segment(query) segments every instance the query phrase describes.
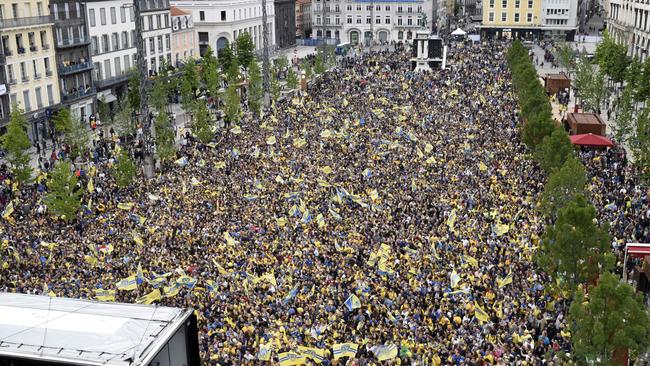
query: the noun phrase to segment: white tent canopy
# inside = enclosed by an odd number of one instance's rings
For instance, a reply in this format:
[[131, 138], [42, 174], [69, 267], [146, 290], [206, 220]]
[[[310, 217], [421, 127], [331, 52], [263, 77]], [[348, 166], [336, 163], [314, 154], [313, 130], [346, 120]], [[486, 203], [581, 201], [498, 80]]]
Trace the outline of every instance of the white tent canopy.
[[451, 35], [458, 36], [463, 36], [467, 34], [468, 33], [459, 28], [456, 29], [456, 30], [451, 33]]

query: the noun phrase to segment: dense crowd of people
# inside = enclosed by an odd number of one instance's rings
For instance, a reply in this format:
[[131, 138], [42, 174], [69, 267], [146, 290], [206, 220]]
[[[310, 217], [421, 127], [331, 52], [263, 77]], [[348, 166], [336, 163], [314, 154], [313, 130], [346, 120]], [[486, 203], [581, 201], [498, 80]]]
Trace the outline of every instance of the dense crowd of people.
[[[273, 356], [307, 347], [324, 351], [322, 365], [372, 365], [388, 354], [387, 365], [555, 365], [571, 351], [565, 301], [547, 292], [548, 277], [536, 270], [533, 257], [545, 224], [534, 208], [545, 179], [540, 168], [524, 156], [525, 148], [518, 137], [516, 104], [505, 59], [506, 42], [475, 45], [458, 43], [450, 47], [448, 69], [425, 73], [411, 71], [407, 50], [385, 51], [352, 57], [319, 78], [306, 95], [281, 103], [259, 122], [248, 116], [220, 134], [215, 143], [204, 145], [190, 139], [179, 149], [176, 163], [164, 165], [155, 178], [118, 190], [110, 171], [115, 162], [116, 143], [101, 146], [107, 156], [80, 174], [80, 189], [85, 190], [83, 211], [73, 224], [51, 218], [41, 200], [46, 191], [46, 176], [31, 187], [15, 190], [15, 212], [0, 225], [6, 264], [0, 271], [0, 290], [91, 299], [115, 290], [115, 301], [133, 302], [149, 294], [159, 305], [196, 308], [200, 327], [200, 349], [205, 365], [266, 365], [266, 350], [272, 349]], [[640, 225], [633, 216], [648, 208], [648, 195], [627, 184], [626, 167], [616, 163], [615, 152], [582, 154], [582, 158], [607, 167], [604, 173], [593, 173], [594, 204], [609, 205], [602, 211], [619, 241], [648, 235], [648, 214]], [[337, 358], [332, 349], [343, 342], [358, 345], [355, 357]], [[145, 278], [134, 290], [121, 290], [125, 279], [141, 276]]]

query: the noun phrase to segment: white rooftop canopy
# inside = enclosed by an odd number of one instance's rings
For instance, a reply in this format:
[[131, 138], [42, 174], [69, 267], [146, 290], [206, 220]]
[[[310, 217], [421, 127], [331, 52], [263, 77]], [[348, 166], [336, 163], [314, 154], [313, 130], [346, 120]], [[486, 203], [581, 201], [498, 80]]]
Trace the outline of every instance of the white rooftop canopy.
[[74, 362], [91, 365], [139, 365], [139, 361], [153, 357], [192, 311], [174, 308], [143, 305], [112, 303], [42, 296], [7, 293], [0, 293], [0, 356], [8, 356]]
[[458, 28], [452, 32], [451, 35], [458, 36], [462, 36], [467, 34], [466, 32], [459, 28]]

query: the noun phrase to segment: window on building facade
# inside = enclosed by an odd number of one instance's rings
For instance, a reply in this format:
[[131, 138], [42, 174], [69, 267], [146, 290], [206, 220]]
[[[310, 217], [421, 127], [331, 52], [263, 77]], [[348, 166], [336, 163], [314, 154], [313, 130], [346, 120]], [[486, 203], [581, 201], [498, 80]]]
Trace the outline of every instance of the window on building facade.
[[385, 19], [385, 24], [390, 24], [391, 22], [390, 20], [392, 19], [388, 16], [386, 16]]
[[104, 75], [105, 79], [108, 79], [112, 77], [111, 68], [111, 63], [110, 59], [106, 59], [108, 60], [104, 60]]
[[352, 24], [353, 22], [352, 16], [347, 16], [346, 20], [347, 24]]
[[520, 15], [519, 13], [515, 13], [514, 16], [514, 22], [519, 22], [520, 20]]
[[121, 66], [121, 58], [119, 57], [115, 57], [114, 59], [115, 71], [115, 75], [118, 76], [122, 75], [123, 74]]
[[507, 20], [507, 14], [506, 12], [502, 12], [501, 15], [501, 20], [502, 22], [506, 22]]
[[361, 11], [362, 9], [361, 5], [357, 5], [356, 7], [356, 11]]
[[375, 24], [381, 24], [381, 19], [380, 17], [376, 17], [375, 20]]
[[120, 19], [121, 23], [126, 23], [126, 8], [124, 7], [120, 7]]
[[491, 12], [488, 14], [488, 18], [489, 22], [494, 22], [494, 14], [495, 13]]
[[533, 17], [532, 13], [527, 13], [527, 22], [530, 23], [532, 22], [533, 18]]
[[368, 16], [366, 18], [366, 24], [371, 24], [372, 22], [371, 18], [372, 17]]
[[201, 21], [205, 21], [205, 13], [204, 11], [200, 11], [199, 13], [199, 17]]
[[111, 24], [115, 24], [117, 23], [116, 12], [116, 8], [114, 7], [112, 7], [110, 8]]
[[112, 33], [112, 50], [115, 51], [120, 49], [119, 44], [119, 37], [117, 32], [113, 32], [115, 33]]
[[520, 2], [522, 1], [518, 0], [515, 0], [515, 8], [520, 8]]
[[490, 8], [494, 8], [495, 4], [495, 0], [490, 0], [489, 2], [489, 6]]
[[221, 17], [220, 16], [221, 20], [222, 21], [226, 21], [226, 11], [221, 11], [220, 13]]
[[129, 47], [128, 36], [128, 32], [124, 31], [123, 31], [121, 35], [122, 43], [122, 48], [125, 49]]
[[508, 0], [502, 0], [502, 8], [504, 8], [504, 9], [508, 7]]
[[528, 0], [528, 8], [533, 8], [533, 6], [534, 0]]
[[130, 69], [130, 57], [129, 55], [125, 55], [123, 58], [124, 62], [124, 70], [127, 71]]
[[102, 35], [102, 49], [104, 53], [109, 52], [110, 47], [109, 42], [109, 38], [107, 34], [103, 34], [105, 35]]
[[361, 24], [362, 22], [362, 18], [359, 16], [357, 16], [356, 19], [356, 24]]
[[23, 99], [24, 109], [26, 112], [31, 111], [31, 106], [30, 99], [29, 90], [25, 90], [24, 92], [23, 90]]
[[403, 23], [402, 17], [398, 17], [397, 20], [397, 25], [401, 26]]
[[105, 8], [100, 8], [100, 24], [102, 25], [106, 25], [106, 12]]

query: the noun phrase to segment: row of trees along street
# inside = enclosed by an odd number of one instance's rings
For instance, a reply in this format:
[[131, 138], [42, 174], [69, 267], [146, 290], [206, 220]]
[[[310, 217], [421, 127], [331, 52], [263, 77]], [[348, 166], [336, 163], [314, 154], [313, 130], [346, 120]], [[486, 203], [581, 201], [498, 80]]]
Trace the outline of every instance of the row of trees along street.
[[574, 92], [585, 110], [600, 114], [603, 103], [610, 98], [610, 90], [614, 91], [612, 96], [614, 100], [611, 107], [610, 127], [615, 141], [629, 148], [632, 153], [634, 164], [638, 167], [647, 182], [650, 178], [650, 107], [648, 103], [650, 96], [650, 58], [646, 58], [645, 62], [640, 62], [637, 57], [632, 58], [627, 55], [628, 51], [627, 46], [617, 43], [605, 30], [602, 41], [597, 46], [594, 59], [590, 60], [584, 56], [578, 57], [574, 49], [569, 44], [563, 44], [557, 47], [556, 56], [561, 66], [566, 69], [569, 77], [573, 77]]
[[[519, 101], [522, 124], [522, 137], [533, 157], [548, 177], [538, 204], [539, 212], [546, 218], [547, 224], [536, 257], [537, 264], [555, 280], [550, 286], [552, 293], [560, 296], [570, 303], [569, 319], [572, 325], [571, 338], [574, 349], [574, 359], [585, 365], [612, 365], [622, 352], [629, 350], [634, 354], [645, 352], [650, 344], [650, 319], [640, 297], [631, 286], [619, 280], [618, 276], [611, 272], [615, 263], [615, 258], [609, 248], [610, 239], [607, 226], [597, 222], [597, 210], [589, 201], [586, 170], [577, 157], [566, 132], [556, 125], [552, 117], [550, 102], [537, 76], [537, 72], [526, 50], [520, 42], [516, 41], [509, 50], [507, 57], [512, 74], [513, 85]], [[576, 73], [583, 73], [580, 67], [585, 67], [586, 59], [581, 59], [576, 67]], [[593, 70], [592, 80], [601, 78], [598, 70]], [[607, 75], [610, 70], [601, 66], [600, 70]], [[642, 136], [631, 134], [628, 141]]]
[[[214, 143], [219, 133], [216, 111], [220, 109], [227, 125], [237, 125], [246, 111], [258, 118], [262, 112], [264, 92], [260, 63], [255, 54], [255, 46], [249, 34], [243, 32], [234, 43], [220, 50], [218, 57], [209, 48], [199, 60], [187, 60], [183, 66], [176, 69], [164, 64], [159, 74], [150, 78], [148, 88], [156, 156], [160, 164], [171, 164], [176, 158], [176, 134], [170, 112], [170, 105], [175, 95], [180, 94], [181, 106], [190, 117], [189, 127], [192, 137], [204, 144]], [[66, 148], [66, 154], [62, 154], [47, 175], [46, 183], [48, 194], [44, 202], [52, 214], [67, 221], [74, 221], [81, 207], [82, 188], [75, 173], [75, 163], [82, 164], [92, 158], [90, 135], [88, 126], [79, 119], [74, 118], [66, 108], [62, 108], [53, 118], [57, 141]], [[108, 109], [107, 104], [100, 101], [98, 113], [103, 124], [112, 127], [122, 143], [122, 148], [113, 165], [112, 173], [117, 185], [122, 188], [127, 188], [136, 181], [139, 171], [133, 146], [137, 138], [138, 123], [136, 116], [140, 106], [139, 79], [136, 71], [132, 71], [127, 94], [120, 97], [112, 111]], [[46, 175], [31, 168], [29, 150], [31, 145], [27, 132], [27, 122], [20, 107], [14, 104], [6, 134], [2, 136], [1, 141], [17, 189], [22, 185], [40, 182]], [[283, 89], [288, 91], [297, 89], [301, 72], [309, 80], [315, 75], [321, 74], [337, 63], [333, 46], [318, 47], [315, 57], [302, 60], [297, 70], [290, 65], [286, 55], [277, 58], [271, 68], [270, 87], [270, 98], [273, 106], [281, 97]]]

